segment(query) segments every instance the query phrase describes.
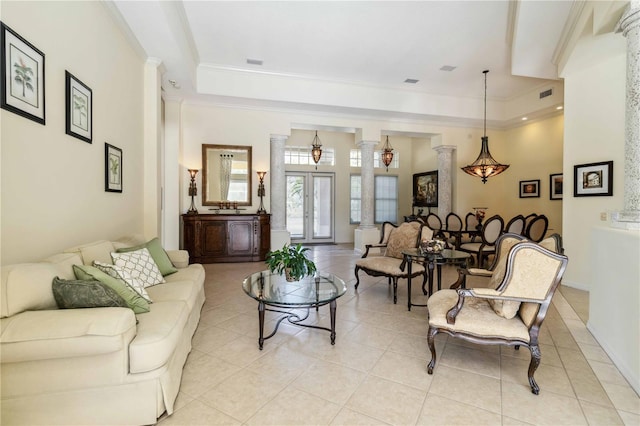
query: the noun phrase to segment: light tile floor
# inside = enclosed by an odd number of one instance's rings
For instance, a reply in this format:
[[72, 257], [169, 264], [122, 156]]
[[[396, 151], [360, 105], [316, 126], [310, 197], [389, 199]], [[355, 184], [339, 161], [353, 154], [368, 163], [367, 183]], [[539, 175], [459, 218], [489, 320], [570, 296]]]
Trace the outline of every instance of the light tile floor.
[[[282, 324], [277, 334], [265, 342], [263, 351], [258, 350], [257, 303], [242, 292], [241, 281], [247, 274], [264, 269], [264, 263], [206, 264], [206, 299], [199, 326], [193, 339], [193, 348], [185, 366], [175, 413], [160, 419], [160, 426], [226, 424], [267, 425], [339, 424], [348, 425], [429, 425], [522, 425], [526, 424], [575, 425], [640, 425], [640, 400], [592, 336], [561, 292], [556, 293], [540, 335], [542, 359], [536, 378], [541, 390], [537, 397], [530, 392], [526, 373], [530, 356], [528, 350], [494, 346], [479, 346], [442, 335], [436, 337], [439, 358], [432, 376], [427, 374], [426, 365], [430, 357], [426, 341], [426, 308], [415, 307], [409, 312], [406, 307], [406, 281], [400, 281], [398, 302], [395, 306], [386, 279], [369, 277], [362, 273], [358, 292], [354, 290], [354, 263], [358, 256], [350, 245], [312, 246], [312, 255], [319, 269], [337, 274], [347, 282], [348, 292], [338, 300], [336, 345], [331, 346], [328, 332]], [[310, 318], [324, 325], [328, 325], [328, 309], [327, 305]], [[443, 268], [443, 283], [452, 283], [456, 277], [455, 268]], [[427, 302], [418, 285], [414, 285], [413, 303]], [[483, 286], [483, 281], [469, 281], [468, 286]], [[267, 317], [273, 325], [276, 316]]]

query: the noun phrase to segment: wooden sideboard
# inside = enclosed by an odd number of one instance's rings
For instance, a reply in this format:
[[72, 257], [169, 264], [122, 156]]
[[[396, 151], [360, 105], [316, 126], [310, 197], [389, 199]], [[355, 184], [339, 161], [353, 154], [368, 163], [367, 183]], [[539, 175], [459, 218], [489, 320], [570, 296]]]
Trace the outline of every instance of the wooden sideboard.
[[200, 214], [190, 215], [185, 213], [182, 217], [183, 235], [183, 248], [189, 252], [191, 263], [245, 262], [250, 261], [264, 261], [270, 248], [270, 215], [266, 214]]

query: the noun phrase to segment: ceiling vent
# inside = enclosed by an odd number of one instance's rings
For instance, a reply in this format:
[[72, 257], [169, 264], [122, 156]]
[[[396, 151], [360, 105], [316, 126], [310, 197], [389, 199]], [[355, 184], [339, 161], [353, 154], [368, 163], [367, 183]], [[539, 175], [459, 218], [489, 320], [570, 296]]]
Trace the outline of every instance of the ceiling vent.
[[414, 79], [412, 79], [408, 78], [403, 82], [411, 84], [415, 84], [420, 80]]
[[263, 65], [263, 61], [261, 60], [256, 59], [252, 59], [248, 58], [246, 61], [247, 64], [256, 65]]
[[553, 91], [552, 89], [548, 89], [548, 90], [541, 92], [540, 91], [539, 97], [540, 95], [540, 99], [542, 99], [544, 98], [552, 95]]
[[458, 67], [455, 66], [445, 65], [441, 67], [440, 70], [449, 72], [452, 71]]

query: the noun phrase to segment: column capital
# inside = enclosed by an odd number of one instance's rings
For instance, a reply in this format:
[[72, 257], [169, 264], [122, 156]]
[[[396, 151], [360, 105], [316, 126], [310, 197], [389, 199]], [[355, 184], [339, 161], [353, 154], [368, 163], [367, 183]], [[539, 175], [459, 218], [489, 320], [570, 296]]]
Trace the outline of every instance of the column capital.
[[437, 146], [432, 148], [432, 149], [440, 153], [441, 152], [452, 152], [456, 150], [457, 148], [457, 146], [451, 145], [441, 145]]
[[632, 0], [629, 4], [616, 26], [615, 31], [620, 32], [626, 37], [629, 32], [636, 27], [640, 26], [640, 1], [636, 0]]
[[281, 142], [285, 142], [287, 141], [289, 137], [288, 135], [272, 134], [270, 136], [270, 142], [273, 143]]
[[380, 143], [380, 141], [362, 140], [358, 142], [356, 142], [356, 146], [360, 148], [364, 147], [365, 146], [375, 146]]

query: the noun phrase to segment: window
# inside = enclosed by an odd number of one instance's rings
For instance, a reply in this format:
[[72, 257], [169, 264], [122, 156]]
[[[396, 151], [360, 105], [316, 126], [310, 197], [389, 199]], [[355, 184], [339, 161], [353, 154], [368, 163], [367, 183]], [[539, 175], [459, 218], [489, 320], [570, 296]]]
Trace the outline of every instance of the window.
[[[374, 177], [374, 223], [382, 223], [386, 221], [397, 223], [397, 217], [398, 193], [397, 189], [398, 177], [396, 176], [379, 175]], [[350, 184], [350, 223], [360, 223], [361, 219], [361, 175], [351, 175]]]
[[[361, 149], [351, 149], [350, 152], [350, 167], [361, 167]], [[374, 168], [381, 168], [385, 167], [381, 160], [381, 151], [377, 149], [374, 153]], [[394, 151], [394, 156], [389, 168], [399, 168], [399, 153], [396, 151]]]
[[[315, 165], [311, 152], [311, 146], [285, 146], [285, 164], [290, 165]], [[335, 166], [335, 152], [333, 148], [323, 148], [321, 158], [317, 165], [324, 165]]]

